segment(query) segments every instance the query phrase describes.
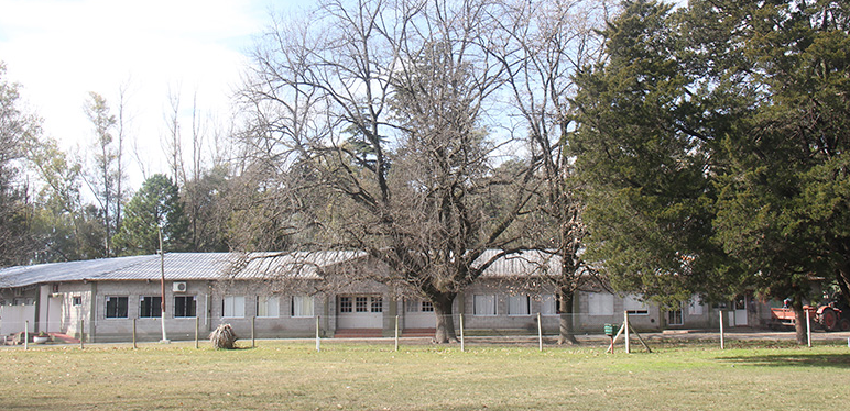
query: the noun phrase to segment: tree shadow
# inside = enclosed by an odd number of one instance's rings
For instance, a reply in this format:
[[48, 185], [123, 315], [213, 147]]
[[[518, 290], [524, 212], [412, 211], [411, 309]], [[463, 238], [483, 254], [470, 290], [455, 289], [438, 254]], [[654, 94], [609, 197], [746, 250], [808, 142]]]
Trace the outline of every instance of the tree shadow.
[[850, 368], [850, 354], [818, 354], [797, 353], [793, 354], [779, 354], [748, 356], [739, 356], [719, 357], [718, 360], [736, 364], [773, 367], [786, 367], [790, 366], [805, 367], [828, 367], [845, 369]]

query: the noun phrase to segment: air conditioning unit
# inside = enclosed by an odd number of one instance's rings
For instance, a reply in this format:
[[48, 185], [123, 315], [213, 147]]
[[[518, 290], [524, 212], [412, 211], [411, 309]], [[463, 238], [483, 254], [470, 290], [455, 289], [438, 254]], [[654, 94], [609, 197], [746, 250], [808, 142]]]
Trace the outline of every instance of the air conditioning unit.
[[187, 289], [187, 283], [184, 281], [177, 281], [173, 282], [173, 291], [176, 292], [185, 292]]

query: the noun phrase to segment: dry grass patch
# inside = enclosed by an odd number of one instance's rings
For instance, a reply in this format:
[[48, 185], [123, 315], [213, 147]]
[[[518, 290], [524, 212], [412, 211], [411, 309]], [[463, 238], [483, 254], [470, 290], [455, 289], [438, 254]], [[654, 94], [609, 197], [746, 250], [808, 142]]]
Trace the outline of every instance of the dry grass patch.
[[532, 347], [474, 347], [462, 354], [456, 346], [403, 346], [399, 353], [384, 345], [369, 346], [326, 344], [318, 354], [311, 344], [262, 341], [257, 348], [231, 350], [195, 349], [191, 344], [145, 345], [136, 350], [126, 346], [53, 347], [23, 351], [17, 348], [0, 350], [0, 367], [6, 376], [0, 381], [0, 402], [5, 409], [41, 408], [120, 409], [379, 409], [402, 410], [427, 409], [589, 409], [724, 410], [747, 409], [832, 409], [838, 400], [846, 401], [847, 392], [834, 384], [824, 384], [825, 374], [831, 381], [850, 374], [850, 348], [824, 345], [813, 348], [741, 346], [723, 351], [710, 346], [672, 346], [656, 348], [657, 354], [607, 355], [602, 347], [567, 348], [549, 347], [542, 354]]

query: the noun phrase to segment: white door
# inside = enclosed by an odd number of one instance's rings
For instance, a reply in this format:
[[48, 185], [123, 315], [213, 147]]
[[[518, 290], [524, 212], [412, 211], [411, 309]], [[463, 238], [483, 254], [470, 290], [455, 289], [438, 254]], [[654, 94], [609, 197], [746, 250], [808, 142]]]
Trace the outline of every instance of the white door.
[[383, 301], [381, 296], [377, 295], [347, 295], [338, 297], [338, 322], [337, 324], [339, 329], [378, 329], [382, 328], [383, 312]]
[[748, 305], [746, 297], [741, 296], [735, 299], [733, 303], [734, 307], [734, 326], [744, 326], [748, 325]]
[[63, 297], [50, 297], [48, 300], [47, 325], [45, 332], [62, 332], [62, 323]]

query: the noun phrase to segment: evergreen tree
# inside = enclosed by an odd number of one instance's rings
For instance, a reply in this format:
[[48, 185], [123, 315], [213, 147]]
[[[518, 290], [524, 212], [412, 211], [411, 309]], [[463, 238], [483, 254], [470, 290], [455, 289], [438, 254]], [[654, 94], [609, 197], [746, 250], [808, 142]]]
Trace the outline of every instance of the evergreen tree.
[[187, 244], [187, 229], [188, 223], [178, 196], [178, 189], [171, 179], [161, 174], [157, 174], [147, 179], [125, 208], [125, 217], [119, 232], [115, 239], [115, 246], [125, 255], [154, 254], [159, 248], [159, 230], [162, 229], [164, 247], [167, 252], [183, 251]]

